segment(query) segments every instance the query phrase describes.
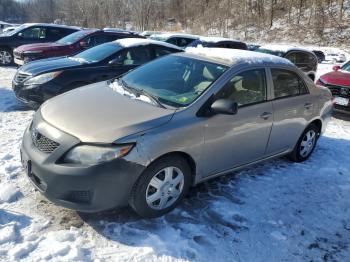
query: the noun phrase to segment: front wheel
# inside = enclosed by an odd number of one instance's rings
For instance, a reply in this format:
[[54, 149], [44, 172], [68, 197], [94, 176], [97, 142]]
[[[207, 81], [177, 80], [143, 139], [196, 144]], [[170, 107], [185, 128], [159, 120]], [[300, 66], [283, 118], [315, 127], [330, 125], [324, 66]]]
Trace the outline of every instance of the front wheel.
[[189, 190], [191, 178], [191, 171], [187, 162], [184, 158], [177, 156], [170, 156], [158, 160], [150, 165], [144, 172], [135, 184], [132, 190], [131, 196], [129, 201], [131, 206], [140, 216], [148, 218], [159, 217], [173, 210], [181, 200], [182, 200]]
[[302, 162], [306, 160], [310, 157], [316, 146], [319, 135], [319, 130], [317, 126], [313, 124], [310, 124], [305, 130], [299, 139], [293, 151], [288, 157], [293, 161], [298, 162]]
[[0, 48], [0, 65], [11, 65], [13, 62], [13, 55], [11, 50], [6, 48]]

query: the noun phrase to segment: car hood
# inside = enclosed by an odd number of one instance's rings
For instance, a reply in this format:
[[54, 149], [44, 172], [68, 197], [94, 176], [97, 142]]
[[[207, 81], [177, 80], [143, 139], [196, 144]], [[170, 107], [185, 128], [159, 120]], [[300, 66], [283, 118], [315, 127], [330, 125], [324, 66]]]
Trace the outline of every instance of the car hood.
[[342, 70], [337, 70], [339, 71], [334, 71], [326, 74], [320, 77], [320, 78], [322, 81], [328, 83], [326, 84], [345, 86], [350, 86], [350, 72]]
[[151, 129], [167, 123], [173, 116], [175, 110], [161, 108], [143, 101], [132, 99], [115, 91], [109, 86], [109, 82], [105, 81], [76, 89], [58, 96], [49, 100], [41, 106], [40, 111], [42, 116], [45, 121], [59, 129], [79, 139], [83, 142], [100, 143], [111, 143], [121, 138]]
[[0, 36], [0, 43], [2, 43], [10, 41], [10, 37], [9, 36], [1, 35]]
[[26, 51], [42, 51], [51, 50], [55, 50], [62, 47], [64, 45], [53, 42], [51, 43], [43, 43], [29, 44], [20, 46], [17, 48], [16, 49], [17, 52], [22, 53]]
[[74, 60], [70, 58], [64, 57], [60, 57], [62, 58], [52, 58], [34, 61], [26, 64], [21, 67], [20, 67], [19, 71], [27, 73], [33, 75], [33, 76], [48, 72], [57, 71], [75, 67], [83, 65], [82, 64], [82, 63], [76, 60]]

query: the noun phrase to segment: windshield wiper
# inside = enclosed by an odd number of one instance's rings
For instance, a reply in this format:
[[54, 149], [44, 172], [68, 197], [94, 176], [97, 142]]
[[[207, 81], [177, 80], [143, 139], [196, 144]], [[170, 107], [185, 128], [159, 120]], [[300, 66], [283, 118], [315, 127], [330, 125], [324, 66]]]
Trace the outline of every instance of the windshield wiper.
[[143, 95], [147, 97], [152, 101], [158, 105], [158, 106], [162, 108], [167, 108], [160, 102], [158, 97], [153, 95], [149, 93], [143, 89], [139, 89], [132, 87], [128, 86], [125, 82], [124, 80], [120, 79], [118, 81], [124, 89], [130, 91], [136, 95], [136, 97], [141, 97], [139, 96]]

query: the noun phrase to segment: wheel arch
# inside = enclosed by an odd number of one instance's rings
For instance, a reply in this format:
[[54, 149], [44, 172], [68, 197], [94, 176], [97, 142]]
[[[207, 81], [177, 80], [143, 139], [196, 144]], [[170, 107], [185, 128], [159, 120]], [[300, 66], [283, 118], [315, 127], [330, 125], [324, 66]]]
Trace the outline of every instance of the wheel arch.
[[186, 160], [191, 170], [191, 185], [194, 185], [195, 183], [195, 179], [196, 175], [197, 167], [196, 163], [192, 156], [182, 151], [172, 151], [159, 156], [150, 163], [151, 164], [163, 158], [173, 156], [177, 156], [181, 157]]
[[314, 119], [314, 120], [310, 122], [308, 126], [312, 125], [310, 124], [315, 124], [313, 125], [317, 126], [319, 132], [319, 136], [322, 132], [322, 126], [323, 124], [321, 120], [319, 119]]

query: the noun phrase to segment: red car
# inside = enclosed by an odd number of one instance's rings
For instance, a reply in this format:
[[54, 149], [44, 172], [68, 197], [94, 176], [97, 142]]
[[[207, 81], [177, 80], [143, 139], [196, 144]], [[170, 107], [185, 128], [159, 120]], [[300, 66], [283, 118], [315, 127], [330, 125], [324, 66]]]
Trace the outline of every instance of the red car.
[[14, 62], [18, 65], [22, 65], [28, 62], [40, 59], [64, 56], [70, 56], [92, 47], [108, 42], [124, 38], [130, 38], [134, 37], [141, 38], [145, 38], [132, 32], [124, 31], [119, 31], [92, 29], [87, 29], [89, 30], [84, 30], [73, 33], [55, 42], [47, 43], [40, 43], [24, 45], [20, 46], [14, 50]]
[[334, 98], [334, 109], [340, 111], [350, 113], [350, 61], [342, 66], [333, 66], [333, 72], [331, 72], [321, 76], [316, 84], [327, 87], [331, 91]]

